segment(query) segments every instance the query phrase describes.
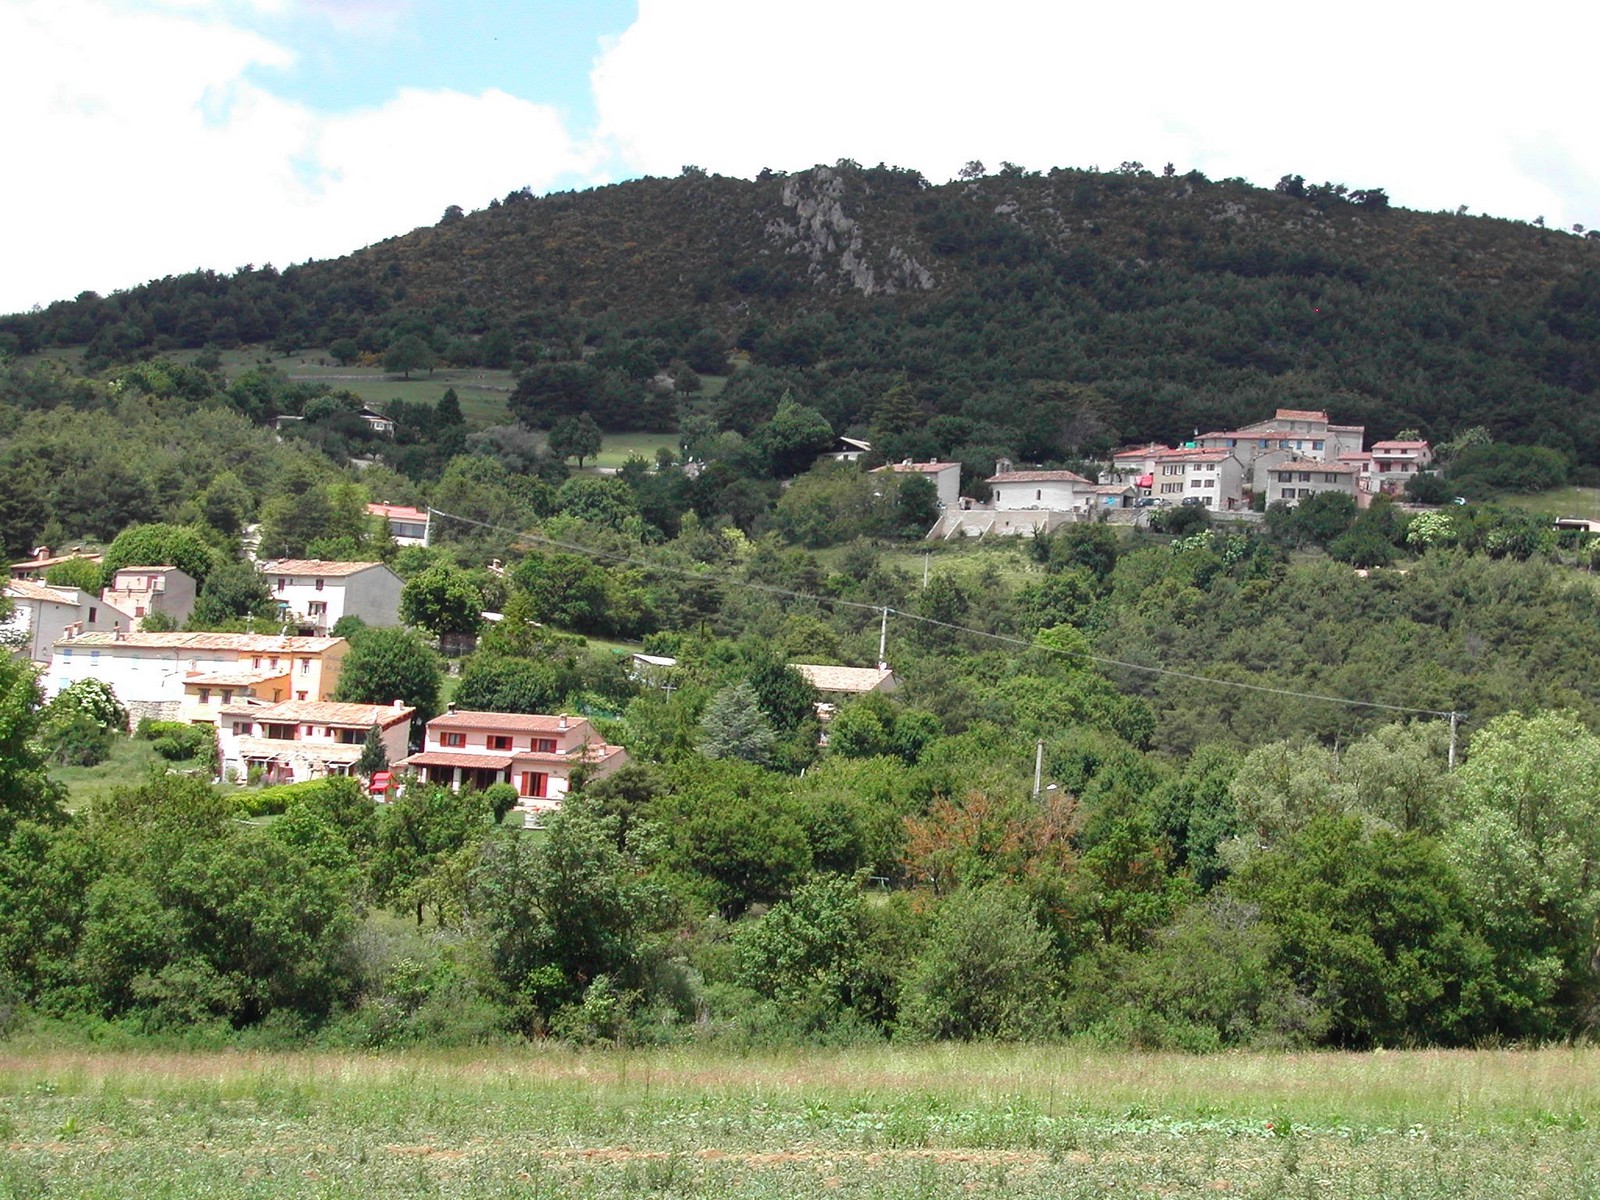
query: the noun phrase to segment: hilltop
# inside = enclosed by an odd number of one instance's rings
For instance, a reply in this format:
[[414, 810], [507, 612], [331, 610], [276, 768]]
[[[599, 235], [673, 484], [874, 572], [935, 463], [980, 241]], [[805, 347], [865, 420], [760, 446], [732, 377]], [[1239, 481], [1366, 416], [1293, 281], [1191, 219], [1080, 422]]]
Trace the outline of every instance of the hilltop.
[[[1600, 240], [1504, 220], [1394, 209], [1379, 188], [1351, 190], [1286, 177], [1275, 190], [1124, 165], [1119, 171], [1005, 169], [934, 186], [913, 171], [842, 164], [744, 181], [696, 171], [538, 198], [523, 191], [332, 261], [170, 277], [109, 297], [87, 295], [0, 321], [0, 344], [18, 352], [82, 345], [92, 366], [203, 344], [270, 343], [285, 351], [347, 343], [372, 357], [414, 333], [443, 361], [515, 369], [578, 362], [615, 377], [616, 387], [587, 386], [583, 399], [610, 428], [638, 427], [663, 411], [617, 398], [662, 371], [723, 374], [729, 349], [745, 350], [753, 367], [718, 405], [720, 423], [747, 432], [787, 390], [824, 413], [836, 429], [927, 430], [913, 450], [950, 454], [962, 446], [1003, 446], [1036, 460], [1094, 453], [1119, 440], [1169, 439], [1246, 420], [1277, 405], [1320, 408], [1382, 436], [1409, 427], [1438, 442], [1477, 424], [1501, 439], [1550, 445], [1583, 464], [1600, 465], [1600, 425], [1588, 411], [1600, 379]], [[902, 381], [899, 416], [886, 426], [879, 409]], [[530, 410], [549, 402], [549, 378], [528, 385]]]

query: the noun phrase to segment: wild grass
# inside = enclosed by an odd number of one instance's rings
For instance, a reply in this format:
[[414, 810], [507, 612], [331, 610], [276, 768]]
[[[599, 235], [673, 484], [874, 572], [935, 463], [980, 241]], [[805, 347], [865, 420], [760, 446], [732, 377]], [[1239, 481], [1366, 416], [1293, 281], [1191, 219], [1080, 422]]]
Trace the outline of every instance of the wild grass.
[[587, 466], [615, 468], [622, 466], [630, 456], [636, 454], [653, 463], [658, 448], [664, 447], [671, 450], [676, 454], [678, 450], [678, 438], [676, 432], [662, 432], [606, 433], [603, 437], [601, 450], [597, 456], [584, 460]]
[[1539, 493], [1505, 493], [1496, 496], [1493, 502], [1500, 505], [1553, 516], [1600, 519], [1600, 488], [1578, 487], [1563, 487]]
[[183, 770], [203, 770], [202, 765], [192, 759], [171, 763], [157, 755], [151, 741], [118, 736], [113, 743], [110, 756], [103, 762], [91, 767], [52, 767], [49, 772], [52, 779], [65, 785], [68, 789], [67, 808], [76, 812], [117, 787], [135, 784], [156, 767]]
[[1054, 1048], [963, 1046], [742, 1055], [694, 1050], [577, 1053], [537, 1046], [489, 1053], [439, 1052], [374, 1056], [319, 1053], [170, 1054], [63, 1049], [14, 1043], [0, 1051], [0, 1194], [327, 1196], [673, 1195], [694, 1196], [1088, 1196], [1112, 1191], [1242, 1195], [1588, 1196], [1600, 1188], [1592, 1116], [1600, 1099], [1600, 1052], [1579, 1050], [1180, 1057]]

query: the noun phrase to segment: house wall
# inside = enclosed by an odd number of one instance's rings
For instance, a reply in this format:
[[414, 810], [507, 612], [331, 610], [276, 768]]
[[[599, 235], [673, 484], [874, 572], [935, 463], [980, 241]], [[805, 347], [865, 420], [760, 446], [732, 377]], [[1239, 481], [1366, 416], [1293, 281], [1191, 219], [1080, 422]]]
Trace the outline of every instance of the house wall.
[[103, 600], [132, 615], [137, 621], [149, 613], [159, 611], [182, 623], [192, 612], [197, 594], [195, 580], [184, 571], [174, 569], [168, 572], [126, 570], [117, 572], [112, 587], [103, 590], [100, 596]]
[[399, 603], [403, 583], [388, 567], [380, 565], [347, 576], [329, 577], [266, 573], [268, 588], [274, 600], [284, 605], [300, 625], [313, 629], [316, 636], [324, 636], [345, 615], [355, 615], [370, 625], [393, 626], [399, 623]]
[[991, 484], [992, 494], [991, 505], [996, 510], [1043, 510], [1057, 512], [1068, 512], [1085, 507], [1091, 497], [1078, 489], [1082, 486], [1069, 481], [1039, 481], [1035, 482], [1000, 482]]
[[1266, 498], [1268, 504], [1282, 502], [1292, 507], [1313, 495], [1325, 492], [1339, 492], [1355, 498], [1357, 473], [1353, 471], [1345, 472], [1334, 472], [1318, 469], [1318, 464], [1295, 464], [1292, 470], [1282, 466], [1271, 471]]

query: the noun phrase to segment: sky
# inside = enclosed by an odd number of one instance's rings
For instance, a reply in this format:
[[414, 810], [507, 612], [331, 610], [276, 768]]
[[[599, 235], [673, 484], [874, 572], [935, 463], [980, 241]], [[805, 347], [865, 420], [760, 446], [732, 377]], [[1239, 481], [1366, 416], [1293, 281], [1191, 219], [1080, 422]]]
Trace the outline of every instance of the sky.
[[165, 0], [0, 0], [0, 313], [169, 275], [334, 257], [435, 221], [450, 204], [472, 210], [523, 186], [540, 193], [678, 172], [686, 164], [744, 177], [848, 159], [913, 168], [942, 183], [971, 160], [1030, 168], [1172, 164], [1269, 186], [1285, 173], [1385, 190], [1402, 206], [1600, 227], [1600, 140], [1592, 130], [1592, 12], [1571, 0], [1553, 0], [1530, 11], [1427, 0], [1349, 0], [1334, 6], [1219, 0], [1207, 5], [1161, 0], [806, 0]]

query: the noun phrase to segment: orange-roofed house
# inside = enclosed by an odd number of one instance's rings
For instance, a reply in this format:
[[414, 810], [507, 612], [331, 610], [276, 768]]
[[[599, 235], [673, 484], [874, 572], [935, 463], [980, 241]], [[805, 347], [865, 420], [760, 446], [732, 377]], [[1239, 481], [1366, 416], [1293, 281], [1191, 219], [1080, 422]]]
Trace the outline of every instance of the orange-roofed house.
[[430, 514], [427, 510], [406, 506], [371, 502], [367, 507], [367, 514], [381, 518], [385, 521], [390, 538], [397, 544], [403, 546], [430, 545]]
[[179, 626], [189, 618], [197, 597], [196, 580], [182, 570], [172, 565], [127, 566], [115, 572], [111, 585], [102, 591], [101, 599], [134, 616], [136, 629], [141, 627], [144, 618], [152, 613], [161, 612]]
[[397, 770], [413, 771], [424, 781], [457, 789], [466, 786], [483, 789], [495, 783], [510, 783], [519, 795], [518, 808], [527, 811], [547, 811], [558, 808], [571, 786], [574, 772], [592, 780], [611, 774], [629, 761], [625, 750], [605, 742], [587, 719], [576, 716], [459, 711], [451, 710], [427, 723], [422, 751], [394, 764]]
[[1370, 450], [1373, 466], [1373, 472], [1381, 491], [1396, 492], [1403, 489], [1408, 478], [1431, 469], [1434, 459], [1430, 444], [1424, 440], [1388, 440], [1375, 442]]
[[398, 701], [388, 705], [295, 701], [266, 705], [238, 701], [220, 708], [218, 727], [219, 760], [224, 774], [243, 781], [254, 768], [268, 784], [299, 782], [335, 775], [350, 775], [361, 754], [368, 734], [375, 725], [391, 763], [406, 754], [413, 708]]

